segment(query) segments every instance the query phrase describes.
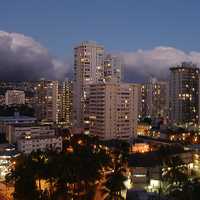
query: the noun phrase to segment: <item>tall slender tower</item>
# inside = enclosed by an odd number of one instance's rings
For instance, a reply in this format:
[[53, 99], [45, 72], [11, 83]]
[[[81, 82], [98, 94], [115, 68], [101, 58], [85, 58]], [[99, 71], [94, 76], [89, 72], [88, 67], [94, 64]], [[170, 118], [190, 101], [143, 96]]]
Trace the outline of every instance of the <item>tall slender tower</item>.
[[193, 124], [197, 124], [199, 120], [199, 81], [200, 71], [199, 69], [195, 64], [185, 62], [181, 64], [171, 68], [170, 69], [170, 119], [172, 123], [183, 124], [187, 124], [191, 123]]
[[73, 104], [74, 108], [74, 125], [77, 127], [82, 128], [86, 126], [89, 122], [89, 116], [88, 111], [89, 111], [88, 107], [89, 103], [89, 85], [95, 83], [100, 82], [103, 80], [104, 74], [104, 67], [103, 69], [104, 61], [104, 47], [94, 42], [90, 42], [86, 41], [87, 42], [83, 42], [78, 46], [74, 48], [74, 100]]
[[68, 127], [68, 128], [72, 126], [72, 110], [73, 92], [73, 82], [67, 79], [66, 80], [60, 83], [59, 88], [59, 103], [60, 107], [59, 112], [59, 121], [63, 126]]

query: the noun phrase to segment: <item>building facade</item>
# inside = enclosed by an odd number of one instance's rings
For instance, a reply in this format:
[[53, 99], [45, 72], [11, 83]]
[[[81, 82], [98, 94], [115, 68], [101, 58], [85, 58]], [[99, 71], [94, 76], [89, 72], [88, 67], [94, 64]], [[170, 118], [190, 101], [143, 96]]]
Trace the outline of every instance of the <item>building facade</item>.
[[168, 118], [169, 108], [169, 83], [166, 81], [159, 81], [155, 78], [150, 78], [148, 82], [144, 84], [141, 84], [140, 89], [140, 100], [139, 105], [140, 111], [139, 113], [140, 117], [150, 117], [153, 119], [163, 118], [166, 119]]
[[137, 124], [138, 106], [138, 87], [132, 84], [122, 83], [100, 83], [98, 84], [94, 84], [90, 85], [90, 99], [89, 108], [90, 120], [90, 133], [97, 136], [101, 139], [105, 140], [110, 139], [121, 139], [126, 140], [130, 139], [134, 137], [136, 133]]
[[38, 82], [36, 87], [35, 88], [35, 93], [36, 93], [35, 97], [35, 101], [36, 115], [38, 120], [44, 121], [57, 123], [58, 121], [58, 81], [52, 81], [42, 80]]
[[6, 130], [5, 134], [6, 136], [6, 140], [10, 143], [16, 143], [18, 139], [19, 139], [24, 136], [28, 134], [30, 135], [30, 134], [35, 136], [46, 135], [50, 135], [55, 134], [55, 130], [53, 129], [49, 126], [34, 125], [26, 124], [28, 125], [22, 124], [14, 124], [12, 125], [7, 125], [7, 129], [4, 130]]
[[199, 80], [200, 72], [199, 68], [195, 65], [191, 63], [187, 63], [185, 62], [181, 64], [170, 68], [170, 120], [172, 123], [181, 124], [197, 124], [199, 120]]
[[94, 42], [82, 42], [80, 45], [74, 48], [74, 98], [73, 102], [74, 106], [74, 125], [77, 127], [85, 127], [89, 122], [88, 116], [89, 94], [89, 85], [103, 80], [104, 70], [103, 65], [104, 67], [104, 47]]
[[21, 104], [25, 104], [25, 95], [24, 91], [16, 90], [7, 90], [5, 94], [5, 104], [8, 105], [14, 105]]
[[62, 138], [61, 136], [57, 136], [52, 134], [51, 136], [50, 134], [44, 135], [45, 134], [38, 135], [40, 136], [26, 134], [26, 135], [17, 140], [17, 147], [18, 151], [23, 153], [25, 154], [29, 154], [34, 151], [41, 150], [39, 151], [51, 150], [62, 151]]
[[63, 126], [68, 128], [72, 127], [73, 121], [73, 82], [69, 80], [66, 80], [62, 82], [59, 84], [58, 100], [59, 98], [59, 123], [63, 125]]
[[122, 69], [122, 62], [120, 57], [119, 56], [115, 56], [110, 54], [108, 54], [105, 56], [104, 63], [104, 81], [107, 82], [119, 83], [121, 82], [123, 78], [121, 77], [123, 76]]

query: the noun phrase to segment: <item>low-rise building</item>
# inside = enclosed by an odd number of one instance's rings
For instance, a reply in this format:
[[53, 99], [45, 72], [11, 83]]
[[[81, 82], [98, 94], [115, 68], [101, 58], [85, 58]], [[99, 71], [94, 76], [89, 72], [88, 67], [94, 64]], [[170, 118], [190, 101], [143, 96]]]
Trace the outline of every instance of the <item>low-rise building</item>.
[[5, 104], [8, 105], [14, 105], [21, 104], [25, 104], [25, 93], [24, 91], [16, 90], [7, 90], [5, 96]]
[[6, 130], [5, 135], [6, 133], [6, 138], [9, 143], [16, 143], [18, 139], [25, 135], [30, 134], [35, 136], [46, 135], [50, 135], [55, 134], [55, 130], [53, 129], [49, 126], [45, 125], [27, 124], [26, 125], [22, 124], [15, 124], [13, 125], [8, 125], [8, 128]]
[[19, 151], [25, 154], [29, 154], [34, 151], [41, 150], [39, 151], [51, 150], [62, 151], [62, 137], [54, 134], [47, 134], [35, 135], [27, 134], [17, 140], [17, 147]]
[[17, 112], [12, 116], [0, 116], [0, 135], [4, 135], [4, 137], [9, 130], [10, 129], [10, 125], [21, 125], [34, 124], [36, 122], [36, 118], [34, 117], [25, 116], [21, 115]]

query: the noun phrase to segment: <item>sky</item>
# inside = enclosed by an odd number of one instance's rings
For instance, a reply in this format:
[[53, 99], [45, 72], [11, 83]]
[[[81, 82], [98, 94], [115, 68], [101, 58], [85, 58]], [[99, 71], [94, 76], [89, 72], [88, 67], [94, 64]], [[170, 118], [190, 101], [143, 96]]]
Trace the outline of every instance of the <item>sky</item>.
[[[104, 45], [106, 50], [109, 52], [122, 55], [127, 71], [130, 72], [126, 78], [133, 81], [138, 78], [142, 80], [151, 74], [163, 78], [162, 75], [171, 64], [175, 64], [185, 60], [193, 61], [199, 64], [200, 60], [200, 2], [199, 0], [2, 0], [0, 6], [0, 43], [0, 68], [3, 72], [2, 66], [9, 66], [10, 74], [14, 72], [16, 76], [17, 71], [26, 72], [23, 78], [28, 76], [30, 70], [26, 69], [30, 66], [33, 71], [38, 71], [36, 66], [40, 65], [38, 60], [42, 59], [41, 65], [45, 65], [43, 75], [48, 74], [56, 74], [58, 79], [62, 74], [69, 74], [72, 67], [73, 47], [82, 41], [89, 40], [93, 40]], [[12, 43], [14, 37], [17, 48], [13, 51]], [[10, 79], [15, 79], [7, 74], [3, 77]], [[7, 45], [8, 51], [4, 53], [5, 45]], [[18, 59], [28, 61], [18, 63]], [[30, 58], [33, 52], [35, 59]], [[35, 76], [30, 78], [38, 78], [37, 72]], [[12, 57], [13, 63], [7, 57]], [[26, 53], [27, 47], [30, 55]], [[39, 49], [40, 53], [34, 49]], [[41, 56], [45, 54], [45, 59]], [[48, 68], [53, 69], [48, 72]], [[23, 68], [19, 67], [24, 64]]]

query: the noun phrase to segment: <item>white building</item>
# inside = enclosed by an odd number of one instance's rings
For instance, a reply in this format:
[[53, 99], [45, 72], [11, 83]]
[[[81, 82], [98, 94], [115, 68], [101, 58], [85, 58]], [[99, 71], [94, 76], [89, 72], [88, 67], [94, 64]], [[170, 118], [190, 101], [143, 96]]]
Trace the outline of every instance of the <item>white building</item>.
[[135, 136], [137, 127], [138, 105], [138, 89], [137, 85], [133, 84], [121, 83], [101, 83], [95, 84], [90, 85], [89, 111], [90, 117], [90, 132], [91, 134], [99, 136], [100, 139], [122, 139], [127, 140]]
[[34, 151], [41, 150], [39, 151], [51, 150], [62, 151], [62, 138], [61, 136], [57, 136], [53, 134], [42, 134], [38, 136], [28, 134], [23, 137], [17, 140], [17, 145], [18, 151], [19, 151], [25, 154], [29, 154], [33, 151]]
[[24, 91], [16, 90], [7, 90], [5, 94], [5, 104], [8, 105], [14, 105], [21, 104], [25, 104], [25, 95]]
[[50, 127], [50, 126], [32, 125], [27, 124], [27, 125], [20, 124], [17, 124], [13, 125], [8, 125], [8, 126], [6, 130], [6, 138], [9, 143], [16, 143], [18, 139], [22, 137], [23, 136], [28, 135], [26, 134], [30, 135], [30, 134], [35, 136], [46, 135], [55, 135], [55, 130]]
[[167, 119], [169, 112], [169, 83], [166, 81], [162, 81], [158, 80], [155, 78], [150, 78], [147, 83], [143, 84], [141, 84], [140, 92], [139, 97], [140, 95], [139, 106], [140, 110], [139, 111], [139, 115], [140, 117], [144, 117], [148, 116], [152, 118], [152, 119], [161, 118]]
[[87, 42], [83, 42], [78, 46], [74, 48], [74, 120], [74, 126], [83, 128], [88, 122], [88, 108], [89, 98], [88, 100], [89, 94], [89, 85], [103, 80], [104, 72], [104, 47], [94, 42], [89, 42], [85, 41]]

